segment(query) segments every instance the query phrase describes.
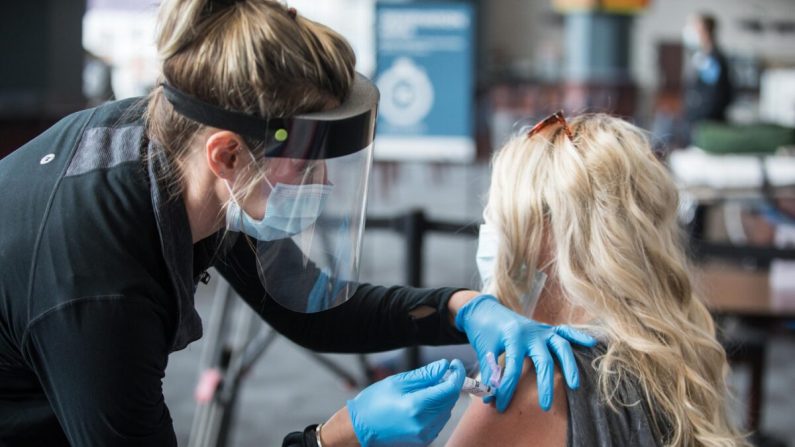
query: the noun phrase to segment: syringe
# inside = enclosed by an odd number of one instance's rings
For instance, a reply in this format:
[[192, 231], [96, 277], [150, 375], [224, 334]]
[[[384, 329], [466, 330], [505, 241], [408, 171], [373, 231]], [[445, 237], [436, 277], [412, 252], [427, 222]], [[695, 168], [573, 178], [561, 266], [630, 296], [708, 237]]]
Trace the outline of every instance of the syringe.
[[474, 395], [478, 397], [483, 397], [487, 395], [495, 395], [496, 389], [491, 386], [482, 383], [478, 380], [466, 377], [461, 391], [467, 393]]
[[[479, 397], [483, 397], [487, 395], [493, 395], [497, 390], [493, 387], [482, 383], [478, 380], [469, 377], [465, 377], [461, 392], [471, 394]], [[444, 375], [442, 380], [447, 380], [451, 373], [452, 372], [448, 371]]]
[[[490, 380], [493, 385], [488, 385], [476, 379], [465, 377], [464, 383], [462, 387], [461, 392], [469, 393], [478, 397], [483, 397], [487, 395], [494, 395], [501, 379], [502, 369], [496, 362], [492, 353], [488, 353], [486, 357], [487, 362], [492, 371], [492, 376]], [[447, 371], [442, 380], [446, 380], [452, 372]]]

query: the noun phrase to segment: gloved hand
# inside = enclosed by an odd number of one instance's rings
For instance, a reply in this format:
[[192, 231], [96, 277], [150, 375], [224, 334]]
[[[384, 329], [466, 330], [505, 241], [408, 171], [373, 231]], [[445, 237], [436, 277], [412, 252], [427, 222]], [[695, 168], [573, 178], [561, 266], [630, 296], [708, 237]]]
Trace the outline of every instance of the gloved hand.
[[[451, 411], [457, 400], [466, 375], [463, 365], [459, 360], [440, 360], [417, 369], [391, 376], [364, 389], [353, 399], [346, 403], [356, 436], [363, 447], [382, 446], [425, 446], [435, 439], [450, 417]], [[449, 368], [451, 373], [446, 379], [442, 380]]]
[[[489, 383], [491, 372], [486, 363], [486, 355], [490, 352], [497, 356], [505, 352], [505, 369], [496, 396], [496, 404], [498, 412], [503, 412], [510, 402], [515, 391], [521, 373], [524, 357], [529, 355], [535, 366], [540, 407], [546, 411], [551, 407], [553, 396], [554, 363], [549, 351], [551, 349], [559, 361], [567, 384], [570, 388], [575, 389], [579, 387], [579, 377], [576, 364], [569, 341], [591, 347], [598, 341], [590, 336], [566, 326], [551, 326], [528, 319], [510, 310], [498, 302], [493, 295], [479, 295], [461, 307], [456, 315], [455, 324], [458, 329], [466, 333], [477, 354], [481, 367], [481, 379], [483, 383]], [[486, 396], [483, 400], [486, 404], [494, 400], [493, 396]]]

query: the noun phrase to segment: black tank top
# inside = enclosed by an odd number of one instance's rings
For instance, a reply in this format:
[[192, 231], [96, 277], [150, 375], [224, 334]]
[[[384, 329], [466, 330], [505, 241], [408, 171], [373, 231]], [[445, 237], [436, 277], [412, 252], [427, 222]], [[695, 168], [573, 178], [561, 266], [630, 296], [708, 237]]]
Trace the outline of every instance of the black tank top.
[[577, 361], [580, 375], [580, 387], [577, 391], [567, 390], [568, 420], [567, 447], [580, 447], [659, 446], [663, 444], [659, 435], [655, 434], [654, 423], [648, 402], [643, 398], [638, 386], [629, 378], [622, 381], [616, 394], [617, 402], [638, 403], [631, 406], [618, 406], [616, 411], [610, 408], [598, 392], [598, 374], [591, 364], [594, 359], [605, 352], [605, 345], [599, 345], [592, 349], [575, 349], [575, 357]]

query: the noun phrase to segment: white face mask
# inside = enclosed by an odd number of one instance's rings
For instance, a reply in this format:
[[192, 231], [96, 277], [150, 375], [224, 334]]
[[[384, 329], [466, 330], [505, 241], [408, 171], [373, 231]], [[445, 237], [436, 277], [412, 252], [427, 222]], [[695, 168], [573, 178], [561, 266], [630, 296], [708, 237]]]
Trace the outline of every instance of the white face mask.
[[269, 241], [291, 237], [303, 231], [315, 222], [322, 212], [327, 198], [331, 194], [332, 185], [312, 184], [293, 185], [278, 183], [274, 186], [267, 182], [271, 187], [271, 192], [267, 199], [265, 214], [261, 220], [254, 219], [241, 208], [235, 197], [231, 187], [227, 181], [226, 185], [232, 198], [227, 207], [226, 222], [227, 228], [231, 231], [240, 231], [260, 241]]
[[689, 50], [695, 50], [699, 49], [700, 45], [700, 40], [697, 30], [692, 26], [688, 25], [683, 29], [682, 34], [682, 41], [684, 46]]
[[[476, 262], [482, 282], [482, 289], [484, 291], [490, 287], [494, 274], [496, 258], [498, 250], [500, 236], [497, 230], [493, 225], [488, 224], [484, 224], [480, 226], [477, 252], [476, 257]], [[528, 316], [532, 315], [535, 306], [548, 276], [543, 271], [537, 270], [534, 274], [531, 290], [519, 299], [523, 309], [524, 315]]]
[[493, 225], [483, 223], [480, 227], [476, 257], [476, 262], [480, 276], [483, 290], [487, 289], [491, 283], [493, 277], [499, 242], [499, 235]]

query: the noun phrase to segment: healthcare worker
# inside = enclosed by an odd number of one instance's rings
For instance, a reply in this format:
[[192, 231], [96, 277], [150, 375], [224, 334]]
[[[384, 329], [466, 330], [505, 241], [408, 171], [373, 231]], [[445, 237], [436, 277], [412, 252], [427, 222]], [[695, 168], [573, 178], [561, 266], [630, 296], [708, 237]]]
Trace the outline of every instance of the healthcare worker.
[[[268, 324], [306, 348], [337, 352], [368, 352], [418, 344], [471, 343], [482, 361], [488, 352], [506, 355], [506, 375], [495, 397], [498, 411], [510, 403], [525, 355], [533, 358], [539, 378], [541, 406], [550, 407], [555, 353], [570, 386], [577, 386], [577, 373], [569, 341], [590, 345], [593, 339], [568, 328], [540, 325], [510, 312], [491, 297], [464, 290], [373, 286], [357, 282], [378, 92], [370, 81], [354, 72], [354, 53], [341, 36], [272, 0], [166, 0], [161, 5], [157, 43], [163, 61], [161, 82], [146, 99], [120, 101], [71, 115], [0, 162], [0, 445], [175, 446], [176, 438], [161, 388], [169, 353], [183, 348], [201, 336], [201, 322], [192, 302], [196, 286], [213, 266]], [[433, 440], [449, 417], [466, 374], [460, 362], [443, 360], [384, 380], [365, 389], [325, 423], [286, 436], [284, 445], [424, 445]]]

